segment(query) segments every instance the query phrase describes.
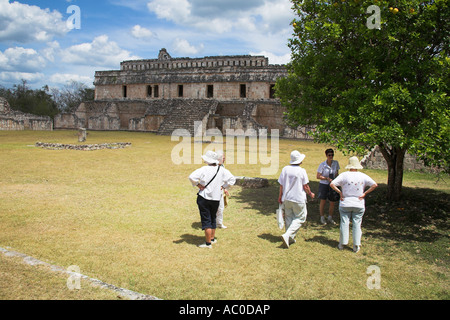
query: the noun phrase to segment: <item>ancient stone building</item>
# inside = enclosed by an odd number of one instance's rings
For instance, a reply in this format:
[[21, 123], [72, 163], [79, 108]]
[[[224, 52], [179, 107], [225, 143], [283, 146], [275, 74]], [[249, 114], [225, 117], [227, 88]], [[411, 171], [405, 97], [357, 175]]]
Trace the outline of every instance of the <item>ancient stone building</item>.
[[274, 96], [274, 86], [277, 79], [288, 75], [283, 65], [270, 65], [267, 57], [246, 55], [232, 56], [221, 56], [198, 58], [173, 58], [162, 48], [157, 59], [126, 61], [122, 62], [120, 70], [108, 71], [99, 71], [95, 73], [95, 100], [81, 104], [74, 114], [61, 114], [55, 118], [55, 128], [74, 128], [83, 127], [93, 130], [124, 130], [156, 132], [168, 136], [176, 129], [188, 129], [193, 134], [194, 122], [202, 122], [204, 130], [213, 128], [217, 128], [225, 134], [226, 129], [256, 130], [261, 129], [278, 129], [281, 136], [300, 138], [306, 138], [306, 131], [292, 129], [287, 127], [283, 118], [285, 110]]
[[39, 116], [25, 113], [11, 109], [9, 104], [7, 100], [1, 97], [0, 98], [0, 130], [53, 130], [53, 122], [51, 118], [46, 116]]

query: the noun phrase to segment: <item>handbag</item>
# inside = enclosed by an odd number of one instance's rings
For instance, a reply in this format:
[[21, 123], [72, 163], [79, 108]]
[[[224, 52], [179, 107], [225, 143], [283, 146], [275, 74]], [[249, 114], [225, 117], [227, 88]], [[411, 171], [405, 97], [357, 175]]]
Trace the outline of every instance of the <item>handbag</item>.
[[338, 193], [333, 189], [329, 186], [328, 199], [328, 200], [332, 202], [336, 202], [336, 201], [340, 200], [340, 196], [339, 193]]
[[223, 195], [224, 199], [224, 207], [227, 207], [228, 205], [228, 198], [226, 194]]
[[[332, 189], [330, 185], [328, 185], [329, 187], [328, 196], [328, 200], [332, 202], [335, 202], [340, 200], [340, 195], [333, 189]], [[332, 179], [334, 179], [334, 174], [330, 174], [329, 177]]]
[[279, 204], [279, 208], [276, 211], [276, 216], [279, 229], [283, 229], [284, 225], [285, 221], [284, 223], [283, 208], [283, 204]]

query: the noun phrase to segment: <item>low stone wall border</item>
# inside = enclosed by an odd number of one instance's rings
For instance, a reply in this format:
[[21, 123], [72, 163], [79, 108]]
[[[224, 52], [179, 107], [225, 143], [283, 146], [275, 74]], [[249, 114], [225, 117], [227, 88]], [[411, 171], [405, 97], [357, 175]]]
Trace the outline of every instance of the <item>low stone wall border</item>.
[[124, 297], [131, 300], [162, 300], [158, 298], [150, 295], [143, 294], [126, 289], [118, 287], [114, 285], [106, 283], [100, 280], [81, 274], [69, 271], [59, 266], [53, 265], [30, 256], [24, 254], [0, 247], [0, 253], [8, 257], [15, 257], [22, 258], [25, 263], [31, 266], [35, 266], [42, 265], [48, 267], [52, 272], [65, 274], [69, 276], [74, 276], [87, 281], [90, 282], [93, 287], [97, 287], [114, 291], [120, 296]]
[[52, 143], [36, 142], [35, 146], [46, 149], [55, 150], [71, 150], [86, 151], [90, 151], [106, 149], [121, 149], [126, 148], [131, 146], [131, 143], [126, 142], [110, 143], [96, 144], [92, 144], [74, 145], [70, 144]]

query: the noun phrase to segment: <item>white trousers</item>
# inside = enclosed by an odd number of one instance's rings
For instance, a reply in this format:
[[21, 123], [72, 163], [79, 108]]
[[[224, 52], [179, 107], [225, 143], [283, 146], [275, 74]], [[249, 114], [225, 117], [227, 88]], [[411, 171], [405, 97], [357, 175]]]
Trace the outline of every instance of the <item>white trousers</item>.
[[219, 225], [223, 225], [223, 220], [224, 204], [224, 197], [223, 194], [220, 200], [219, 207], [216, 216], [216, 224]]
[[294, 239], [297, 233], [301, 226], [306, 220], [307, 214], [307, 210], [306, 203], [300, 203], [292, 202], [287, 200], [284, 202], [285, 222], [286, 231], [284, 235], [288, 236], [292, 239]]
[[340, 215], [340, 244], [347, 245], [349, 241], [349, 230], [350, 220], [352, 223], [352, 229], [353, 245], [361, 246], [361, 238], [362, 234], [361, 227], [362, 220], [365, 210], [364, 208], [359, 208], [343, 207], [345, 208], [339, 207]]

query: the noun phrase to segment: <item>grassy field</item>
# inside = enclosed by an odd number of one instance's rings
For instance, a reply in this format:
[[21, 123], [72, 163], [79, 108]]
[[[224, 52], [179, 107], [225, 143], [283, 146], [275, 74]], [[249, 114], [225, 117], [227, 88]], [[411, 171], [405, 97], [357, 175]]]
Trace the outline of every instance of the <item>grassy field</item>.
[[[0, 132], [0, 247], [19, 252], [60, 267], [78, 266], [83, 274], [123, 288], [167, 300], [266, 299], [286, 300], [301, 299], [449, 299], [449, 231], [448, 214], [450, 186], [448, 176], [437, 180], [435, 175], [413, 172], [405, 173], [404, 198], [400, 203], [388, 204], [384, 201], [387, 177], [385, 171], [363, 170], [379, 183], [380, 187], [368, 196], [366, 213], [363, 222], [362, 249], [357, 255], [350, 250], [338, 251], [339, 226], [320, 226], [317, 199], [308, 203], [308, 218], [298, 235], [297, 243], [287, 249], [283, 248], [275, 217], [278, 193], [277, 179], [283, 166], [288, 164], [290, 151], [296, 149], [307, 155], [303, 167], [307, 170], [313, 191], [317, 192], [318, 184], [315, 173], [327, 146], [302, 141], [280, 140], [280, 163], [278, 173], [268, 177], [269, 187], [261, 189], [232, 188], [229, 206], [225, 209], [224, 222], [229, 228], [217, 230], [218, 243], [210, 250], [197, 247], [204, 239], [196, 203], [196, 190], [189, 185], [188, 174], [202, 165], [194, 164], [173, 165], [170, 153], [178, 143], [167, 137], [144, 133], [114, 132], [89, 132], [87, 143], [132, 142], [132, 147], [123, 149], [90, 151], [48, 150], [33, 147], [37, 141], [76, 144], [76, 131], [30, 132]], [[116, 295], [82, 284], [82, 289], [75, 292], [67, 289], [65, 278], [0, 254], [0, 299], [116, 299]], [[227, 168], [236, 176], [260, 177], [262, 165], [228, 164]], [[379, 266], [381, 283], [380, 289], [369, 290], [367, 268]], [[344, 169], [348, 159], [337, 151], [336, 158]], [[337, 208], [334, 214], [338, 222]]]

